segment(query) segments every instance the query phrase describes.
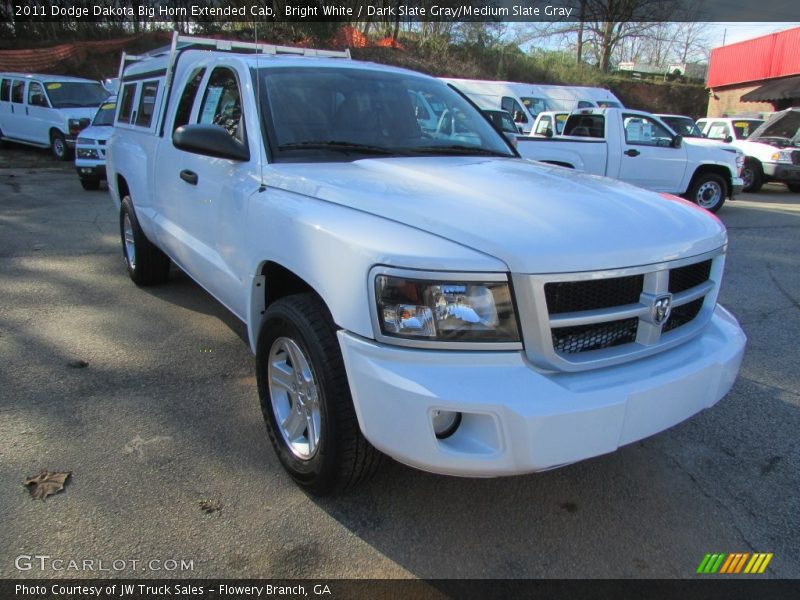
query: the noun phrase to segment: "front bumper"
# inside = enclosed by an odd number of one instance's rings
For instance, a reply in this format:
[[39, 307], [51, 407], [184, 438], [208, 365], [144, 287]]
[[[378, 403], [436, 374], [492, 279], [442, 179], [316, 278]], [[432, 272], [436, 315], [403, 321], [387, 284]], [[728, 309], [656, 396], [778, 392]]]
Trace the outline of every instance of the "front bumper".
[[738, 195], [742, 193], [744, 185], [744, 180], [740, 177], [734, 177], [732, 181], [732, 189], [730, 195], [731, 199]]
[[81, 179], [98, 180], [105, 180], [107, 176], [105, 164], [99, 165], [80, 165], [76, 160], [76, 170], [78, 175]]
[[800, 183], [800, 165], [795, 165], [787, 163], [775, 163], [767, 162], [763, 164], [763, 173], [768, 176], [770, 180], [791, 183]]
[[[417, 350], [384, 345], [342, 331], [338, 334], [360, 427], [366, 438], [377, 448], [400, 462], [428, 471], [450, 475], [488, 477], [541, 471], [614, 451], [621, 446], [658, 433], [717, 403], [731, 388], [737, 376], [747, 339], [732, 314], [718, 306], [712, 319], [701, 334], [681, 346], [659, 354], [622, 365], [577, 373], [550, 373], [534, 369], [521, 352], [466, 352]], [[433, 432], [432, 415], [436, 409], [462, 412], [461, 425], [451, 437], [439, 441]]]

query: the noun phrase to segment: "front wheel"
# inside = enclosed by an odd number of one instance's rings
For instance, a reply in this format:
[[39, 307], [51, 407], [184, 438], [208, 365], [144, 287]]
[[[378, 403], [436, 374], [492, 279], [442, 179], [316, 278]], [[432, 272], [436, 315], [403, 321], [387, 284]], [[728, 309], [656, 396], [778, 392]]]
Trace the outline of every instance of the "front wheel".
[[759, 191], [763, 184], [763, 174], [761, 165], [757, 160], [750, 158], [746, 158], [741, 174], [743, 181], [743, 192], [754, 193]]
[[353, 486], [371, 477], [378, 468], [382, 455], [363, 437], [358, 424], [334, 327], [326, 307], [313, 294], [298, 294], [279, 299], [268, 308], [258, 339], [256, 354], [256, 371], [261, 408], [271, 443], [282, 465], [298, 485], [315, 495], [323, 495]]
[[787, 184], [787, 186], [790, 191], [794, 193], [800, 193], [800, 184], [796, 183], [791, 183]]
[[66, 161], [70, 159], [70, 155], [66, 140], [63, 134], [59, 132], [53, 132], [51, 135], [51, 150], [53, 155], [57, 160]]
[[687, 196], [689, 200], [712, 212], [717, 212], [723, 205], [727, 196], [728, 188], [727, 184], [721, 176], [714, 173], [706, 173], [697, 177], [691, 186]]

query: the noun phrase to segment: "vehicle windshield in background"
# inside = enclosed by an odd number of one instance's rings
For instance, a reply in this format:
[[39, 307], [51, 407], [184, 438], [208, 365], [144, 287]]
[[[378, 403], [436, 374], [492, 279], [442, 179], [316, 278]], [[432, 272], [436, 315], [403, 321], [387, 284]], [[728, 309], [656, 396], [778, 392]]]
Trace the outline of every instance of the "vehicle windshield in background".
[[800, 144], [800, 113], [800, 109], [793, 109], [786, 112], [777, 114], [755, 130], [748, 140], [752, 141], [759, 141], [782, 147]]
[[99, 105], [110, 95], [99, 83], [83, 82], [52, 82], [45, 85], [51, 104], [55, 108], [86, 107], [94, 107]]
[[600, 108], [623, 108], [623, 106], [618, 102], [607, 100], [598, 100], [596, 105]]
[[693, 120], [689, 117], [671, 116], [669, 117], [661, 117], [661, 120], [665, 123], [676, 133], [684, 137], [700, 138], [703, 137], [702, 132]]
[[95, 116], [92, 123], [93, 126], [112, 126], [113, 124], [116, 108], [116, 102], [114, 101], [102, 104]]
[[278, 160], [316, 160], [323, 161], [346, 160], [358, 156], [480, 155], [514, 156], [507, 142], [470, 103], [443, 83], [407, 74], [352, 68], [326, 68], [289, 67], [260, 70], [261, 105], [269, 138]]

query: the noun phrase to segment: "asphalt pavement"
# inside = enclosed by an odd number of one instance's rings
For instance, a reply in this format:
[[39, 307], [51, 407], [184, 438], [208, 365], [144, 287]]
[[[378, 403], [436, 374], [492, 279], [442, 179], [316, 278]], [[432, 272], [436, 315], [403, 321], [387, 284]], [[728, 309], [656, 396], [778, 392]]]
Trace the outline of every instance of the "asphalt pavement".
[[[718, 216], [729, 228], [730, 242], [721, 302], [737, 316], [750, 339], [741, 374], [731, 393], [714, 407], [667, 431], [604, 456], [542, 474], [482, 480], [434, 476], [388, 461], [372, 482], [346, 495], [319, 500], [305, 495], [284, 474], [269, 444], [259, 408], [253, 362], [241, 323], [177, 269], [167, 285], [140, 290], [128, 279], [120, 251], [118, 221], [107, 191], [84, 192], [70, 163], [56, 163], [44, 151], [16, 148], [0, 150], [0, 515], [0, 578], [63, 577], [216, 577], [427, 578], [628, 577], [691, 578], [706, 553], [774, 552], [765, 577], [800, 578], [800, 352], [800, 197], [775, 184], [726, 204]], [[22, 482], [42, 469], [73, 472], [64, 491], [42, 501], [31, 499]]]

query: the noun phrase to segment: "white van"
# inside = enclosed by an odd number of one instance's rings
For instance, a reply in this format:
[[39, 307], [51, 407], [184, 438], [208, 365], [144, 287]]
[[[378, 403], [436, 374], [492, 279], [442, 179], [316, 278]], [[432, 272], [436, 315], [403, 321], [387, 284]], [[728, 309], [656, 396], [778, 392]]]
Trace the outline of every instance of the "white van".
[[548, 104], [536, 85], [510, 82], [441, 78], [445, 82], [451, 85], [471, 99], [480, 109], [489, 110], [504, 110], [512, 115], [520, 133], [526, 134], [530, 133], [534, 121], [539, 112], [550, 109]]
[[88, 126], [98, 107], [110, 95], [99, 82], [85, 79], [55, 75], [0, 73], [0, 139], [51, 149], [55, 157], [62, 161], [70, 159], [77, 135], [83, 129]]
[[[570, 112], [584, 108], [623, 108], [622, 102], [610, 91], [603, 88], [579, 86], [544, 85], [535, 86], [538, 95], [545, 100], [549, 110]], [[514, 89], [521, 94], [530, 86], [526, 84], [514, 84]]]

